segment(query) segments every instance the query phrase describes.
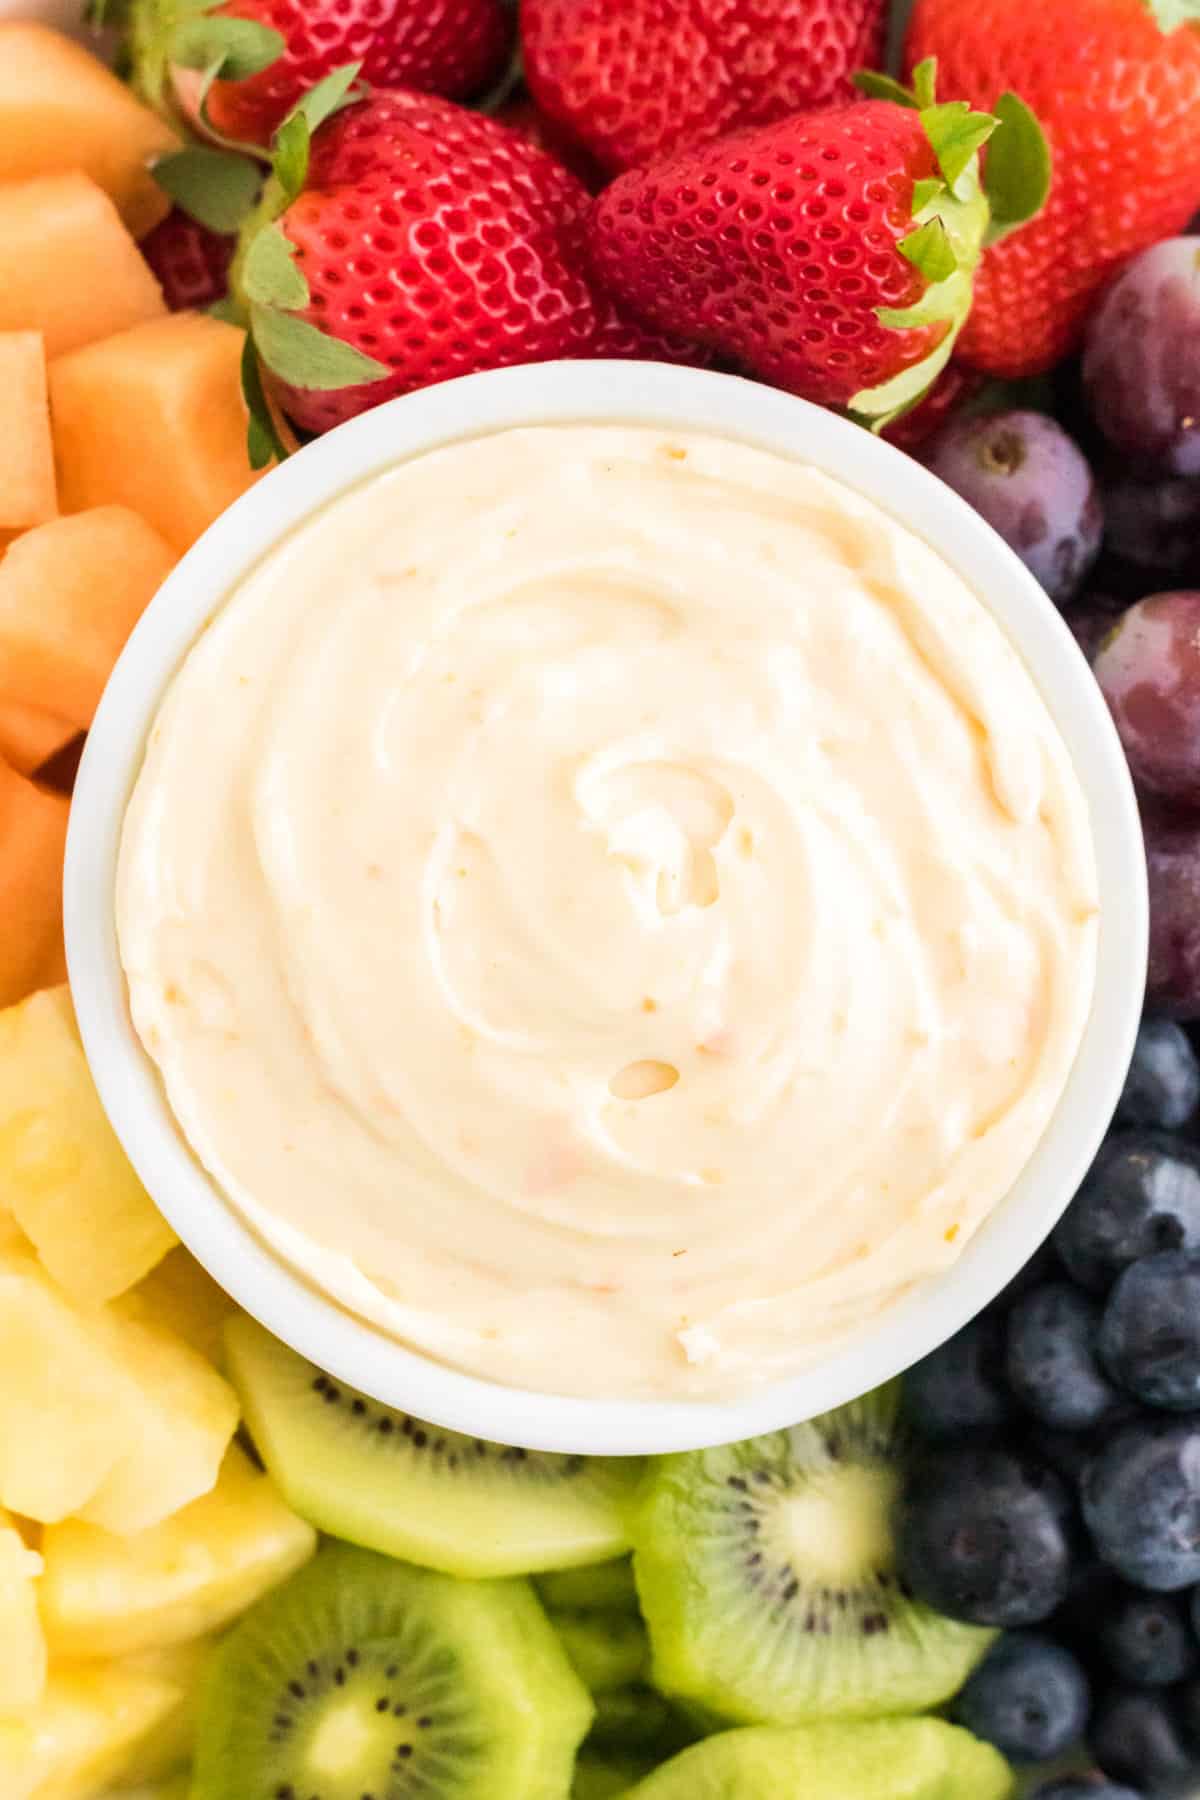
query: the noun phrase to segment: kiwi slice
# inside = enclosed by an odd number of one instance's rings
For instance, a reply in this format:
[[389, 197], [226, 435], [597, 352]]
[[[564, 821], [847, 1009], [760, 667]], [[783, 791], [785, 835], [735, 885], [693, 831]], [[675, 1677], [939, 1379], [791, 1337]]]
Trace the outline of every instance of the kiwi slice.
[[652, 1769], [653, 1765], [645, 1761], [627, 1757], [602, 1758], [584, 1754], [578, 1761], [570, 1800], [614, 1800], [623, 1795]]
[[629, 1685], [643, 1676], [649, 1664], [649, 1643], [644, 1625], [638, 1616], [623, 1612], [554, 1612], [549, 1615], [574, 1669], [591, 1691], [600, 1692]]
[[638, 1599], [631, 1558], [624, 1557], [593, 1565], [545, 1573], [536, 1577], [535, 1585], [546, 1607], [551, 1611], [580, 1612], [624, 1610], [632, 1613], [638, 1611]]
[[661, 1755], [667, 1755], [697, 1734], [691, 1733], [680, 1739], [674, 1710], [662, 1695], [643, 1683], [605, 1690], [593, 1694], [595, 1717], [588, 1741], [604, 1753], [661, 1749]]
[[900, 1484], [903, 1438], [898, 1419], [899, 1384], [894, 1384], [808, 1423], [717, 1449], [667, 1456], [652, 1466], [635, 1519], [635, 1574], [652, 1645], [655, 1685], [727, 1723], [794, 1724], [810, 1718], [904, 1713], [933, 1707], [957, 1691], [995, 1634], [946, 1619], [914, 1600], [896, 1573], [891, 1514]]
[[594, 1458], [527, 1451], [455, 1434], [386, 1407], [324, 1374], [243, 1314], [228, 1321], [224, 1335], [227, 1369], [239, 1393], [254, 1443], [265, 1465], [295, 1511], [331, 1536], [465, 1578], [512, 1575], [592, 1563], [629, 1549], [629, 1507], [643, 1466], [638, 1459]]
[[795, 1728], [742, 1728], [704, 1740], [662, 1765], [625, 1795], [625, 1800], [779, 1800], [786, 1794], [809, 1800], [1006, 1800], [1013, 1792], [1012, 1773], [998, 1752], [959, 1729], [932, 1718], [824, 1723]]
[[288, 1582], [251, 1609], [216, 1652], [202, 1698], [194, 1768], [193, 1800], [440, 1800], [568, 1800], [577, 1748], [591, 1723], [592, 1705], [527, 1581], [463, 1582], [346, 1545], [330, 1545]]

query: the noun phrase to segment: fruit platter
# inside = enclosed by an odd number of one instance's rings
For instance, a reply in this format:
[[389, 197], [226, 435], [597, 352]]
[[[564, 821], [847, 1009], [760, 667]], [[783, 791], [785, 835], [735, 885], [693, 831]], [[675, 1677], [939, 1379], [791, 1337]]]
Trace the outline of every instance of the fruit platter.
[[1200, 1795], [1200, 12], [1187, 0], [427, 0], [0, 0], [0, 1800], [1193, 1800]]

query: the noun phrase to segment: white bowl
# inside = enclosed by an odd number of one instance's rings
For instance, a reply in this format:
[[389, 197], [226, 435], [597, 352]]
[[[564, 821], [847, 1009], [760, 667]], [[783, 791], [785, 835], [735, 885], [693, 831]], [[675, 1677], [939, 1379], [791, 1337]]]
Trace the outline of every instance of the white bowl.
[[[1104, 703], [1068, 628], [1021, 562], [975, 512], [908, 456], [825, 410], [743, 379], [655, 364], [576, 362], [521, 367], [463, 378], [388, 403], [309, 446], [235, 503], [180, 562], [134, 632], [99, 706], [78, 777], [66, 856], [65, 921], [71, 984], [83, 1039], [103, 1104], [146, 1188], [196, 1257], [242, 1306], [321, 1368], [378, 1399], [464, 1433], [540, 1449], [607, 1454], [665, 1452], [729, 1441], [814, 1416], [890, 1378], [954, 1333], [1012, 1278], [1062, 1213], [1095, 1153], [1119, 1096], [1136, 1032], [1145, 975], [1147, 911], [1139, 821], [1126, 764]], [[569, 1397], [499, 1386], [444, 1366], [361, 1322], [305, 1284], [246, 1227], [187, 1150], [129, 1017], [114, 921], [115, 870], [124, 811], [162, 691], [203, 625], [256, 560], [330, 498], [397, 462], [455, 439], [526, 424], [583, 421], [629, 423], [726, 435], [808, 462], [842, 480], [909, 525], [968, 580], [1027, 662], [1071, 754], [1089, 804], [1098, 866], [1101, 917], [1095, 998], [1077, 1059], [1055, 1116], [1020, 1179], [951, 1269], [904, 1296], [851, 1345], [818, 1366], [729, 1403], [645, 1402]]]

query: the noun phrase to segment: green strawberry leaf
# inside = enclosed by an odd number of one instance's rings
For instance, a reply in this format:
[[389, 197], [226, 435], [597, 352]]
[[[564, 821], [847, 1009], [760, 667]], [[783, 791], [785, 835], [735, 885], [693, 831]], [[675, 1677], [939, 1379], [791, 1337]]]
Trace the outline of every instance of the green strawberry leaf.
[[1200, 0], [1146, 0], [1148, 7], [1160, 28], [1166, 35], [1181, 27], [1200, 22]]
[[937, 56], [930, 56], [922, 60], [913, 71], [913, 93], [918, 107], [923, 110], [934, 105], [936, 98], [936, 81], [938, 62]]
[[896, 79], [884, 73], [870, 70], [859, 70], [851, 78], [855, 88], [869, 98], [887, 100], [908, 108], [916, 108], [918, 103], [912, 92]]
[[946, 190], [946, 185], [941, 178], [923, 178], [914, 182], [911, 206], [912, 215], [915, 219], [925, 210], [927, 206]]
[[386, 366], [290, 314], [255, 303], [250, 310], [252, 335], [264, 364], [283, 380], [296, 387], [326, 391], [378, 381], [390, 372]]
[[244, 327], [245, 323], [244, 313], [236, 300], [230, 295], [226, 295], [205, 309], [209, 315], [222, 321]]
[[158, 159], [151, 168], [154, 179], [183, 211], [213, 231], [225, 234], [234, 232], [255, 203], [262, 180], [262, 170], [249, 158], [210, 147], [194, 146]]
[[344, 107], [362, 97], [361, 90], [355, 90], [355, 84], [362, 65], [361, 60], [337, 68], [317, 83], [300, 99], [281, 125], [281, 133], [293, 119], [302, 118], [306, 121], [310, 134], [314, 134], [324, 122]]
[[248, 411], [247, 450], [251, 468], [257, 470], [264, 468], [273, 460], [283, 462], [289, 453], [278, 432], [266, 398], [254, 344], [248, 335], [243, 348], [241, 363], [241, 384]]
[[957, 270], [958, 260], [941, 218], [933, 217], [896, 244], [899, 251], [931, 284], [945, 281]]
[[1008, 91], [1000, 96], [993, 107], [999, 124], [989, 146], [984, 175], [984, 189], [990, 205], [991, 222], [986, 242], [993, 243], [1036, 216], [1045, 204], [1052, 181], [1051, 153], [1046, 137], [1033, 111], [1014, 93]]
[[310, 157], [311, 131], [307, 118], [300, 113], [289, 116], [276, 131], [273, 147], [273, 163], [275, 175], [282, 193], [284, 206], [288, 205], [303, 191], [307, 177]]
[[253, 238], [241, 269], [241, 289], [251, 304], [293, 311], [306, 307], [311, 296], [306, 278], [294, 262], [295, 249], [277, 224], [261, 231]]
[[285, 44], [280, 32], [256, 21], [201, 13], [182, 21], [172, 32], [168, 54], [171, 61], [187, 68], [209, 71], [215, 63], [223, 79], [237, 80], [247, 78], [270, 66], [284, 52]]
[[959, 182], [971, 165], [975, 155], [996, 129], [997, 121], [992, 115], [972, 112], [965, 100], [924, 107], [921, 113], [921, 120], [946, 181], [952, 192], [960, 197]]

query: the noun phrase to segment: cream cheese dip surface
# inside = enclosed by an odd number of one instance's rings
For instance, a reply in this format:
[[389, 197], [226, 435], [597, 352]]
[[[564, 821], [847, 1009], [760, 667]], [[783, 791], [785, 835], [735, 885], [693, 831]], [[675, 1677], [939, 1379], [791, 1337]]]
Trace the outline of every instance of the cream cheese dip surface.
[[940, 557], [873, 504], [807, 466], [726, 439], [584, 424], [516, 430], [461, 442], [394, 467], [321, 510], [237, 585], [168, 688], [124, 824], [117, 921], [134, 1020], [185, 1139], [245, 1221], [316, 1288], [423, 1352], [498, 1382], [566, 1394], [658, 1398], [731, 1396], [800, 1369], [860, 1334], [911, 1284], [952, 1262], [1028, 1161], [1061, 1095], [1091, 1006], [1097, 929], [1096, 883], [1087, 807], [1066, 750], [1027, 671], [980, 601]]

